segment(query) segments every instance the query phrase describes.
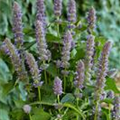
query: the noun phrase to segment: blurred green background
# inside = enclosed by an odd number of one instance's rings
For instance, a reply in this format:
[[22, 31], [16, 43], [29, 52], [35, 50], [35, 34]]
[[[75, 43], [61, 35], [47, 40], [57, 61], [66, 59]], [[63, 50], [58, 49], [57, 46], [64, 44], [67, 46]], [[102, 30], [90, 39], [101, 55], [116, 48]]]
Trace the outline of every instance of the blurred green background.
[[[78, 18], [81, 18], [86, 16], [87, 12], [90, 8], [92, 6], [94, 6], [97, 12], [97, 31], [100, 36], [103, 36], [107, 39], [112, 41], [113, 43], [113, 47], [112, 52], [110, 58], [110, 64], [112, 68], [116, 68], [120, 69], [120, 27], [120, 10], [119, 8], [120, 4], [120, 0], [76, 0], [77, 4], [78, 11]], [[13, 38], [12, 29], [12, 5], [15, 0], [4, 0], [0, 0], [0, 43], [3, 41], [6, 36], [10, 38]], [[21, 6], [22, 8], [23, 15], [24, 31], [29, 28], [34, 28], [35, 15], [36, 11], [36, 0], [16, 0]], [[47, 12], [46, 11], [47, 16], [51, 16], [49, 17], [47, 17], [47, 19], [48, 23], [54, 19], [53, 10], [53, 0], [45, 0]], [[66, 9], [65, 4], [66, 4], [68, 0], [63, 0], [63, 17], [66, 17]], [[29, 38], [25, 35], [25, 39], [26, 39], [33, 39], [29, 37]], [[28, 30], [27, 32], [29, 32]]]

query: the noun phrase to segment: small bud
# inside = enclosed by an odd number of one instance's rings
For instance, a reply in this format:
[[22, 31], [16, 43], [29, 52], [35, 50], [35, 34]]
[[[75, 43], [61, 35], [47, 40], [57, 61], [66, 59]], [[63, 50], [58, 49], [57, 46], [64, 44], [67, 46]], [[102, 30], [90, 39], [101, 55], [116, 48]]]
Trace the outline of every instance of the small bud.
[[29, 114], [31, 111], [31, 106], [26, 104], [26, 105], [23, 106], [23, 109], [26, 114]]

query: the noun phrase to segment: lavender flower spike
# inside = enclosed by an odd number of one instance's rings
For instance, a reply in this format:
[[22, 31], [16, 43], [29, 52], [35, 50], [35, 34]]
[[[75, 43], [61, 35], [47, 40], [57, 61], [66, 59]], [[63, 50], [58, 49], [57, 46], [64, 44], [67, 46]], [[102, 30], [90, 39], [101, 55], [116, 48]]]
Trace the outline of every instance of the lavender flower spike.
[[29, 66], [30, 72], [34, 81], [35, 88], [36, 86], [37, 88], [40, 84], [40, 87], [42, 85], [40, 81], [41, 77], [40, 71], [38, 67], [37, 63], [34, 58], [32, 54], [27, 52], [25, 52], [25, 55], [26, 61]]
[[105, 78], [107, 74], [108, 68], [108, 59], [111, 47], [111, 42], [109, 41], [107, 42], [106, 42], [103, 48], [99, 61], [99, 65], [97, 77], [96, 86], [96, 95], [97, 99], [100, 99], [100, 95], [104, 92], [103, 91], [105, 84]]
[[92, 63], [94, 51], [94, 43], [95, 45], [94, 40], [94, 36], [90, 35], [88, 35], [87, 37], [87, 41], [86, 45], [87, 43], [86, 48], [86, 78], [85, 78], [87, 82], [90, 82], [91, 78], [91, 72], [92, 70], [91, 69], [93, 65]]
[[60, 78], [59, 77], [55, 77], [53, 91], [54, 89], [54, 94], [57, 95], [61, 95], [63, 93], [62, 88], [62, 82]]
[[69, 0], [68, 4], [68, 8], [67, 13], [68, 21], [71, 23], [75, 23], [76, 21], [76, 4], [75, 0]]
[[57, 17], [61, 16], [62, 6], [62, 0], [54, 0], [54, 13], [56, 17]]
[[43, 23], [38, 20], [36, 22], [36, 38], [37, 46], [40, 58], [41, 62], [42, 61], [50, 60], [51, 54], [49, 50], [47, 49], [47, 45], [46, 41], [45, 36], [43, 25]]
[[4, 52], [5, 50], [6, 55], [7, 53], [11, 59], [12, 63], [14, 66], [16, 73], [17, 71], [18, 77], [21, 81], [22, 80], [28, 80], [27, 73], [25, 69], [25, 67], [21, 59], [20, 60], [20, 56], [17, 50], [13, 44], [12, 44], [10, 40], [6, 38], [4, 41], [3, 46], [2, 45]]
[[14, 2], [13, 9], [13, 30], [15, 39], [15, 43], [18, 48], [22, 48], [21, 47], [23, 44], [23, 38], [22, 25], [22, 15], [20, 7], [18, 3], [16, 2]]
[[84, 76], [85, 66], [84, 68], [84, 63], [80, 60], [77, 65], [77, 69], [76, 78], [74, 82], [75, 86], [79, 89], [82, 89], [83, 88]]
[[41, 21], [43, 24], [44, 30], [46, 26], [46, 20], [45, 9], [44, 0], [37, 0], [36, 7], [37, 5], [37, 17], [36, 15], [37, 19], [37, 20]]
[[95, 9], [93, 7], [89, 10], [87, 19], [88, 23], [88, 29], [90, 30], [94, 30], [95, 29], [96, 15]]
[[116, 96], [114, 100], [114, 107], [112, 113], [112, 117], [113, 119], [111, 120], [120, 120], [120, 97]]
[[61, 66], [64, 68], [68, 68], [69, 66], [70, 55], [70, 51], [72, 46], [71, 47], [73, 39], [70, 31], [67, 31], [64, 36], [63, 44], [62, 55], [61, 62], [62, 62]]

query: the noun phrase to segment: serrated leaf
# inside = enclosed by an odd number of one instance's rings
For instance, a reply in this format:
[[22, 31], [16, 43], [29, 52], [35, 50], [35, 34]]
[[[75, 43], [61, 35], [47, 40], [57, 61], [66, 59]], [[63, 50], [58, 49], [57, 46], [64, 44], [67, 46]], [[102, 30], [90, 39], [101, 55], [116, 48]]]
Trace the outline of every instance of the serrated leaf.
[[115, 82], [116, 81], [111, 78], [107, 78], [106, 83], [105, 90], [111, 90], [115, 92], [116, 93], [120, 93], [120, 92], [117, 87]]

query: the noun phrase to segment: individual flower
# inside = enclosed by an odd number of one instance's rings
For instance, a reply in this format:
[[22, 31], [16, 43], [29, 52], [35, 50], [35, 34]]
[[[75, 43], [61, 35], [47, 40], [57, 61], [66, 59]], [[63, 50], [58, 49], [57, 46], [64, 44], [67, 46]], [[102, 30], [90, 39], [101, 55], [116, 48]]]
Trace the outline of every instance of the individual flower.
[[36, 22], [36, 37], [37, 47], [39, 54], [41, 62], [42, 61], [50, 60], [51, 54], [49, 50], [47, 49], [47, 45], [46, 41], [45, 36], [43, 25], [43, 23], [38, 20]]
[[109, 91], [107, 94], [107, 98], [113, 99], [114, 97], [114, 92], [113, 91]]
[[91, 78], [91, 72], [92, 70], [91, 69], [93, 65], [92, 63], [93, 59], [94, 51], [94, 44], [95, 46], [94, 40], [94, 36], [92, 35], [88, 35], [87, 37], [86, 50], [86, 62], [85, 60], [86, 64], [85, 62], [86, 70], [86, 74], [85, 72], [86, 75], [85, 76], [86, 82], [90, 82]]
[[79, 89], [82, 89], [83, 88], [84, 76], [85, 66], [84, 68], [84, 63], [80, 60], [77, 65], [76, 77], [74, 82], [75, 86]]
[[93, 7], [89, 10], [87, 18], [88, 24], [88, 29], [90, 30], [94, 30], [95, 29], [96, 17], [96, 12], [94, 8]]
[[96, 93], [97, 99], [101, 99], [99, 98], [103, 92], [105, 84], [105, 80], [106, 82], [105, 78], [107, 74], [108, 68], [108, 59], [111, 47], [111, 42], [109, 41], [107, 42], [106, 42], [103, 48], [99, 61], [99, 66], [97, 74], [96, 89]]
[[62, 82], [60, 78], [59, 77], [55, 77], [53, 91], [54, 89], [54, 94], [57, 95], [61, 95], [63, 93], [62, 88]]
[[26, 105], [23, 106], [23, 109], [26, 114], [29, 114], [31, 111], [31, 106], [26, 104]]
[[28, 64], [30, 71], [31, 74], [34, 81], [34, 85], [35, 87], [42, 86], [43, 82], [40, 81], [41, 77], [40, 71], [41, 72], [38, 67], [37, 62], [36, 63], [35, 59], [31, 53], [25, 52], [26, 63]]
[[44, 0], [37, 0], [37, 4], [36, 2], [37, 8], [37, 20], [41, 21], [43, 23], [43, 27], [45, 31], [46, 24], [46, 20], [45, 9]]
[[75, 23], [76, 21], [76, 4], [75, 0], [69, 0], [68, 4], [68, 8], [67, 13], [68, 21], [71, 23]]
[[22, 80], [27, 80], [28, 79], [26, 70], [25, 69], [24, 63], [23, 63], [17, 50], [13, 44], [12, 44], [10, 40], [6, 38], [3, 43], [3, 47], [2, 45], [3, 49], [8, 56], [9, 54], [9, 56], [11, 59], [12, 63], [14, 66], [16, 73], [17, 71], [18, 77], [21, 81]]
[[19, 48], [21, 48], [21, 47], [23, 44], [23, 33], [22, 28], [23, 30], [22, 23], [22, 15], [20, 7], [18, 3], [16, 2], [14, 2], [13, 9], [13, 29], [15, 41], [16, 46]]
[[117, 95], [114, 99], [114, 107], [112, 113], [112, 117], [113, 119], [111, 120], [120, 120], [120, 97], [118, 96]]
[[73, 39], [70, 31], [67, 31], [64, 36], [63, 43], [62, 55], [61, 60], [61, 64], [62, 68], [67, 68], [71, 65], [69, 63], [70, 57], [70, 52], [72, 47], [72, 43]]
[[62, 0], [54, 0], [54, 13], [56, 17], [57, 17], [61, 16], [62, 6]]

